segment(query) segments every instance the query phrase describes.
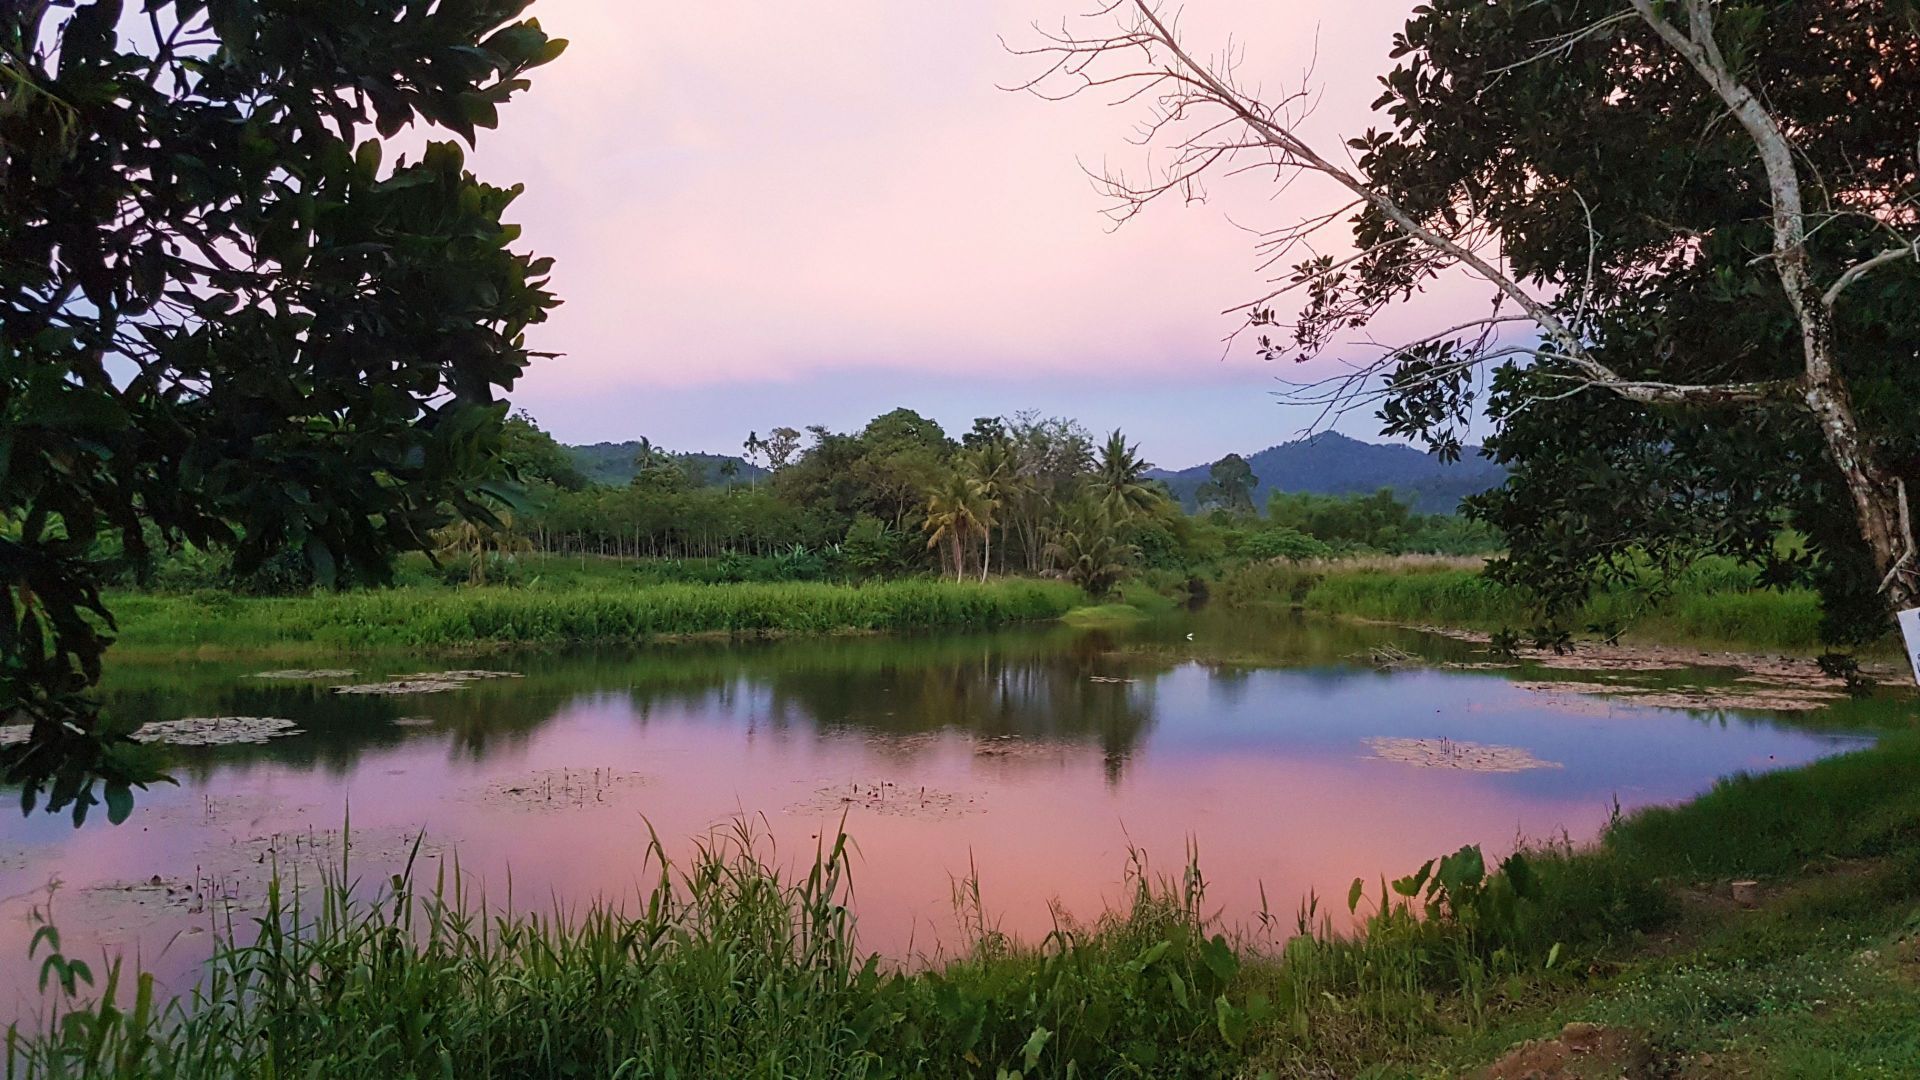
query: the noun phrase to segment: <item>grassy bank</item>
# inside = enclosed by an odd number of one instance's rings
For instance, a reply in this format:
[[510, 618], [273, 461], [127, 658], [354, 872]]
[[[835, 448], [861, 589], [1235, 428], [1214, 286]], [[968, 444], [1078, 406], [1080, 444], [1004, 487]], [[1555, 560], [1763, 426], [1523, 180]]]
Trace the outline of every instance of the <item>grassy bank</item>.
[[[1282, 560], [1246, 565], [1227, 575], [1214, 590], [1215, 599], [1228, 604], [1275, 604], [1398, 623], [1463, 626], [1487, 630], [1529, 628], [1540, 620], [1521, 594], [1479, 575], [1479, 560], [1418, 557], [1290, 562]], [[1820, 652], [1818, 595], [1807, 589], [1767, 590], [1754, 587], [1752, 571], [1726, 560], [1708, 559], [1687, 571], [1658, 591], [1614, 587], [1598, 592], [1569, 622], [1576, 632], [1593, 627], [1622, 628], [1629, 638], [1811, 652]]]
[[[1135, 868], [1130, 908], [1024, 946], [997, 938], [978, 906], [978, 883], [960, 881], [956, 901], [976, 929], [972, 948], [937, 970], [896, 971], [859, 952], [845, 904], [850, 887], [845, 842], [826, 847], [809, 874], [783, 881], [760, 860], [751, 834], [722, 837], [619, 912], [603, 907], [573, 918], [488, 917], [449, 884], [359, 900], [337, 881], [316, 908], [277, 893], [256, 937], [223, 948], [198, 998], [163, 1007], [133, 975], [111, 971], [118, 1007], [75, 1007], [43, 1034], [13, 1033], [9, 1077], [515, 1076], [975, 1077], [1459, 1076], [1503, 1058], [1506, 1077], [1570, 1053], [1598, 1071], [1543, 1076], [1914, 1076], [1920, 1063], [1920, 735], [1906, 732], [1870, 749], [1787, 773], [1731, 779], [1694, 803], [1618, 821], [1592, 849], [1545, 846], [1494, 865], [1467, 848], [1397, 881], [1357, 882], [1350, 896], [1310, 902], [1294, 919], [1259, 918], [1236, 940], [1209, 924], [1200, 869], [1157, 882]], [[1732, 879], [1757, 882], [1750, 904], [1727, 898]], [[1363, 933], [1344, 933], [1348, 904], [1363, 918]]]
[[240, 597], [217, 591], [183, 595], [117, 594], [107, 598], [121, 625], [117, 653], [236, 652], [296, 648], [363, 650], [519, 643], [613, 642], [679, 635], [816, 633], [986, 626], [1056, 618], [1086, 601], [1081, 591], [1065, 583], [1024, 580], [961, 583], [920, 579], [852, 586], [816, 583], [680, 585], [604, 585], [539, 589], [418, 587], [282, 598]]

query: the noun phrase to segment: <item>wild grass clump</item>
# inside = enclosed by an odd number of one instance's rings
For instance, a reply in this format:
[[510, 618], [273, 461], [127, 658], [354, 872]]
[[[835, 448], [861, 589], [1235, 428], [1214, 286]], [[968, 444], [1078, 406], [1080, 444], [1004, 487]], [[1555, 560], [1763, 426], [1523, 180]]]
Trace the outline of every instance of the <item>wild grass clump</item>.
[[996, 625], [1056, 618], [1085, 601], [1081, 591], [1062, 582], [1023, 580], [965, 583], [920, 579], [855, 586], [809, 583], [600, 587], [565, 590], [406, 588], [284, 598], [239, 598], [224, 593], [180, 596], [121, 595], [110, 601], [121, 624], [120, 645], [129, 651], [209, 647], [242, 648], [295, 644], [346, 650], [507, 643], [613, 642], [675, 635], [818, 633]]
[[1896, 855], [1920, 856], [1920, 733], [1903, 731], [1887, 735], [1872, 749], [1820, 760], [1794, 770], [1738, 775], [1722, 780], [1691, 804], [1645, 809], [1609, 832], [1607, 847], [1632, 860], [1650, 875], [1700, 877], [1785, 875], [1822, 860], [1872, 858]]

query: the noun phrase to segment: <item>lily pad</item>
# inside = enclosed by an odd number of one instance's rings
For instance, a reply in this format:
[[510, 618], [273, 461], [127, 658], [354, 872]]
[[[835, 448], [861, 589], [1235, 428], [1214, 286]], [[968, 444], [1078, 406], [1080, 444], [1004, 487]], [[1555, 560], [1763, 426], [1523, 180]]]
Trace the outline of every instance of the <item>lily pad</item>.
[[161, 743], [182, 746], [210, 746], [265, 743], [271, 739], [300, 733], [300, 729], [289, 719], [265, 717], [232, 716], [194, 718], [146, 723], [133, 733], [134, 738], [142, 742]]

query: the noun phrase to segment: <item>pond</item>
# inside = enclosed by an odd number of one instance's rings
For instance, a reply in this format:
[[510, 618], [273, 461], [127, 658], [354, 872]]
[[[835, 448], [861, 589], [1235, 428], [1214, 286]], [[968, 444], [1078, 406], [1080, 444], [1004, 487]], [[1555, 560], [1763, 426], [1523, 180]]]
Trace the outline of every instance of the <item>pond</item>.
[[[419, 844], [426, 875], [456, 871], [494, 903], [539, 909], [631, 895], [658, 872], [645, 858], [650, 831], [678, 858], [696, 837], [748, 818], [783, 865], [806, 864], [843, 819], [857, 849], [853, 883], [861, 944], [903, 961], [935, 957], [960, 939], [954, 884], [974, 872], [989, 923], [1033, 940], [1061, 913], [1085, 919], [1124, 901], [1130, 850], [1144, 851], [1156, 873], [1179, 874], [1192, 844], [1223, 922], [1247, 926], [1265, 901], [1287, 925], [1308, 892], [1342, 899], [1352, 878], [1402, 873], [1469, 842], [1502, 853], [1523, 838], [1592, 839], [1614, 809], [1687, 799], [1727, 773], [1790, 766], [1861, 744], [1870, 716], [1852, 703], [1798, 715], [1637, 705], [1631, 699], [1549, 691], [1487, 667], [1474, 645], [1444, 637], [1286, 615], [1200, 612], [1113, 631], [1040, 626], [994, 633], [662, 645], [629, 649], [327, 662], [335, 671], [268, 673], [260, 663], [121, 664], [105, 692], [112, 711], [155, 721], [245, 716], [286, 722], [238, 726], [260, 742], [179, 747], [171, 785], [144, 794], [125, 825], [6, 816], [0, 832], [0, 1015], [31, 1015], [40, 1005], [26, 957], [34, 909], [50, 910], [72, 956], [121, 955], [156, 973], [168, 991], [188, 990], [223, 911], [245, 924], [274, 865], [306, 875], [338, 859], [349, 820], [354, 874], [379, 883]], [[1378, 649], [1401, 661], [1381, 671], [1367, 657]], [[1737, 673], [1687, 672], [1686, 678], [1733, 680]]]

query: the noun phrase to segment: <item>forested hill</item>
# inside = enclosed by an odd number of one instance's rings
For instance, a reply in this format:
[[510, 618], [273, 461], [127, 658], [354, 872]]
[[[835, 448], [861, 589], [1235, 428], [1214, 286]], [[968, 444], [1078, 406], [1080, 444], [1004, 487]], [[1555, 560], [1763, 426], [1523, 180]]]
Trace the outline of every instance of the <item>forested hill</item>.
[[[1369, 494], [1386, 486], [1421, 513], [1452, 513], [1462, 497], [1499, 485], [1505, 479], [1505, 469], [1480, 455], [1478, 446], [1467, 446], [1460, 461], [1451, 464], [1409, 446], [1366, 443], [1331, 431], [1310, 438], [1275, 446], [1245, 457], [1258, 481], [1253, 494], [1255, 506], [1264, 506], [1268, 493], [1274, 490], [1323, 494]], [[1164, 480], [1185, 507], [1194, 509], [1196, 488], [1208, 480], [1210, 465], [1203, 464], [1176, 471], [1154, 470], [1148, 475]]]
[[[636, 459], [643, 446], [639, 440], [564, 446], [577, 469], [590, 483], [620, 486], [630, 483], [636, 472]], [[694, 452], [670, 454], [674, 459], [694, 466], [703, 485], [720, 485], [728, 482], [723, 470], [727, 462], [732, 462], [735, 470], [732, 480], [743, 483], [766, 478], [767, 471], [736, 456]]]

